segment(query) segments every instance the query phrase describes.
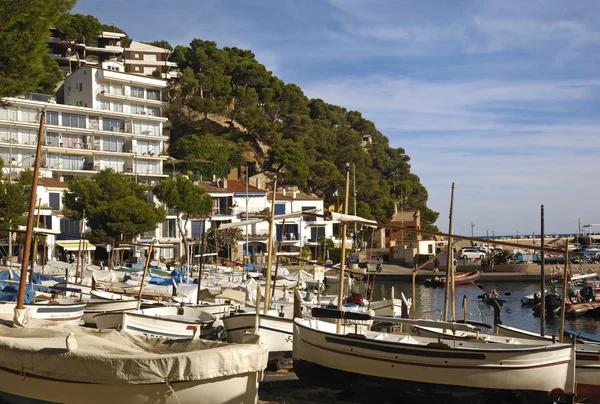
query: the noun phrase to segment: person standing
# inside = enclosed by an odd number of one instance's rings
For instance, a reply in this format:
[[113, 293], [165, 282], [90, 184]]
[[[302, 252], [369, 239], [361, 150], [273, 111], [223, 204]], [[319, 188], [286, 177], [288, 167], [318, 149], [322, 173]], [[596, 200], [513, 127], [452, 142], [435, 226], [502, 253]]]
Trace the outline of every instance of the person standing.
[[433, 272], [436, 273], [440, 272], [439, 271], [439, 259], [436, 257], [434, 261], [434, 268]]

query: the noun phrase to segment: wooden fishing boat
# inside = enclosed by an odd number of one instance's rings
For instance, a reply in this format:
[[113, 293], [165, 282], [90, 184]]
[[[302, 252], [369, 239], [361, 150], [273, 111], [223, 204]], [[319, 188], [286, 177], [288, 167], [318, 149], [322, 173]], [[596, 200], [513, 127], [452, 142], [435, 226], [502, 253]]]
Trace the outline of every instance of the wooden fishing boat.
[[[576, 351], [576, 371], [575, 375], [576, 379], [576, 402], [595, 403], [600, 402], [600, 344], [577, 343], [575, 347]], [[497, 333], [501, 335], [532, 340], [551, 341], [555, 337], [545, 336], [543, 337], [539, 334], [503, 325], [497, 325]]]
[[189, 404], [201, 402], [210, 404], [231, 403], [256, 403], [258, 399], [258, 386], [267, 363], [267, 352], [265, 347], [257, 344], [232, 344], [202, 340], [174, 340], [168, 341], [113, 331], [104, 332], [64, 324], [48, 328], [35, 328], [15, 329], [0, 325], [0, 400], [11, 404], [32, 403], [84, 403], [93, 404], [116, 403], [149, 404]]
[[[67, 322], [76, 325], [78, 325], [83, 316], [86, 306], [86, 302], [78, 303], [55, 303], [45, 302], [26, 304], [24, 306], [27, 310], [27, 317], [32, 319], [53, 321], [60, 322]], [[0, 315], [11, 318], [14, 314], [17, 303], [14, 302], [0, 302]]]
[[[292, 351], [293, 319], [270, 315], [259, 314], [258, 334], [260, 335], [260, 342], [268, 347], [269, 354], [269, 358], [284, 357], [291, 357]], [[242, 313], [236, 314], [223, 318], [227, 342], [236, 343], [242, 343], [246, 334], [255, 332], [256, 328], [256, 313]]]
[[501, 397], [519, 397], [512, 402], [546, 402], [551, 392], [569, 391], [569, 371], [573, 371], [571, 364], [572, 348], [569, 344], [540, 344], [533, 341], [530, 345], [482, 344], [478, 342], [462, 342], [458, 344], [446, 344], [435, 339], [368, 332], [360, 333], [337, 333], [335, 324], [313, 319], [294, 319], [294, 369], [298, 377], [305, 382], [325, 387], [347, 390], [384, 388], [389, 395], [410, 394], [425, 395], [442, 401], [450, 394], [459, 394], [463, 402], [475, 401], [483, 396], [494, 397], [497, 403]]
[[[479, 280], [480, 276], [480, 271], [474, 271], [463, 273], [457, 273], [454, 278], [455, 285], [461, 285], [473, 283]], [[432, 278], [429, 278], [424, 281], [425, 286], [430, 286], [434, 287], [439, 286], [445, 286], [446, 282], [446, 277], [436, 277]]]
[[208, 336], [212, 330], [212, 326], [216, 319], [215, 316], [199, 308], [189, 307], [161, 307], [138, 310], [131, 312], [111, 313], [99, 314], [95, 318], [98, 329], [117, 329], [126, 332], [145, 335], [145, 336], [169, 338], [170, 339], [190, 339], [194, 337], [194, 334], [199, 332], [199, 336]]
[[120, 313], [130, 311], [138, 310], [138, 306], [139, 304], [137, 300], [101, 300], [94, 299], [87, 301], [83, 317], [84, 325], [96, 326], [96, 322], [95, 317], [100, 314], [107, 313]]

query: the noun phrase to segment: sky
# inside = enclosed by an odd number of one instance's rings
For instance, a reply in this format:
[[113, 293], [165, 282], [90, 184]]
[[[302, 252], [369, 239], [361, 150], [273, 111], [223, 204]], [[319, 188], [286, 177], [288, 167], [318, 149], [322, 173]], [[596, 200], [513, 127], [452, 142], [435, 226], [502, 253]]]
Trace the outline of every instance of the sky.
[[600, 223], [600, 114], [600, 4], [595, 1], [565, 1], [479, 0], [467, 1], [325, 0], [80, 0], [72, 12], [95, 15], [104, 24], [115, 24], [136, 41], [168, 40], [172, 45], [188, 45], [193, 38], [215, 41], [219, 45], [253, 50], [259, 61], [286, 83], [297, 83], [309, 98], [316, 98], [357, 111], [374, 122], [393, 147], [402, 147], [410, 158], [411, 168], [429, 192], [428, 206], [441, 214], [436, 224], [445, 233], [449, 228], [451, 188], [455, 182], [453, 224], [454, 234], [483, 236], [489, 235], [540, 234], [540, 210], [544, 204], [546, 233], [577, 233], [578, 224]]

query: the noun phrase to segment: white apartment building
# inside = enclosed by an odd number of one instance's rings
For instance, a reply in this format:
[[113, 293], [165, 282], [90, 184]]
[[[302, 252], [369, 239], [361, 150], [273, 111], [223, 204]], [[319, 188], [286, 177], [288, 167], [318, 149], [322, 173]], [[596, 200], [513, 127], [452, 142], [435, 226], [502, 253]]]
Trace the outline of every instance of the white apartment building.
[[[168, 120], [160, 116], [162, 88], [167, 84], [161, 80], [148, 78], [85, 66], [65, 79], [66, 103], [70, 105], [16, 98], [5, 99], [11, 105], [0, 109], [0, 156], [5, 162], [5, 172], [17, 172], [23, 167], [32, 167], [34, 158], [41, 110], [46, 107], [46, 119], [44, 143], [42, 147], [42, 167], [51, 171], [53, 177], [69, 178], [74, 175], [93, 175], [95, 171], [108, 168], [134, 176], [140, 181], [154, 183], [165, 177], [162, 172], [163, 161], [167, 158], [166, 150], [169, 137], [163, 130], [163, 124]], [[107, 96], [106, 91], [101, 89], [111, 87]], [[132, 91], [136, 92], [134, 97], [130, 95]]]
[[[139, 182], [153, 184], [166, 177], [162, 170], [169, 138], [162, 127], [167, 120], [162, 116], [163, 92], [166, 87], [166, 81], [150, 77], [142, 77], [115, 70], [117, 63], [105, 62], [102, 68], [85, 66], [70, 75], [64, 82], [65, 104], [58, 104], [49, 96], [38, 96], [27, 98], [4, 98], [9, 105], [0, 109], [0, 157], [5, 162], [4, 174], [10, 177], [18, 175], [20, 171], [34, 165], [41, 109], [46, 109], [45, 133], [42, 148], [39, 196], [43, 198], [43, 206], [53, 208], [40, 209], [46, 227], [68, 235], [79, 235], [79, 224], [60, 217], [62, 190], [66, 189], [66, 180], [77, 175], [91, 176], [97, 171], [107, 168], [129, 175]], [[55, 189], [49, 190], [43, 187], [44, 182], [54, 181]], [[54, 253], [50, 244], [49, 257]]]
[[171, 51], [162, 48], [136, 41], [131, 41], [129, 47], [125, 49], [123, 62], [130, 73], [141, 75], [152, 75], [155, 70], [159, 71], [164, 79], [169, 79], [178, 77], [177, 64], [168, 60]]
[[[55, 29], [51, 29], [51, 34], [46, 40], [48, 47], [48, 52], [51, 57], [56, 60], [63, 74], [67, 76], [84, 65], [93, 65], [100, 66], [103, 62], [110, 61], [121, 61], [124, 51], [121, 42], [126, 36], [124, 33], [104, 31], [96, 38], [88, 38], [82, 43], [76, 43], [73, 45], [57, 37]], [[124, 71], [123, 67], [120, 71]]]

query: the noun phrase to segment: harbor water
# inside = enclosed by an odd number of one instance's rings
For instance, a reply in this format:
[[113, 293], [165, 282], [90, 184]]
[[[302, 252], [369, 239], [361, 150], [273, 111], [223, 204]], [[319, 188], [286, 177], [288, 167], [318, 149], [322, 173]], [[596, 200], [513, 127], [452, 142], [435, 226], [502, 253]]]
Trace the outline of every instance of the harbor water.
[[[521, 304], [521, 298], [539, 291], [539, 284], [531, 282], [496, 282], [483, 285], [488, 289], [496, 289], [504, 301], [501, 314], [502, 324], [540, 333], [540, 317], [534, 315], [532, 306], [525, 306]], [[478, 297], [485, 292], [474, 284], [458, 285], [455, 288], [456, 319], [463, 319], [463, 312], [462, 305], [464, 295], [467, 300], [467, 319], [493, 324], [493, 310]], [[443, 309], [444, 287], [432, 288], [416, 283], [416, 308], [417, 318], [441, 319]], [[390, 298], [393, 286], [396, 299], [400, 297], [401, 291], [409, 300], [412, 295], [412, 284], [404, 282], [376, 281], [373, 293], [373, 300]], [[600, 322], [594, 319], [582, 317], [565, 319], [565, 329], [596, 334], [600, 333]], [[545, 325], [545, 335], [559, 335], [560, 315], [546, 316]]]

